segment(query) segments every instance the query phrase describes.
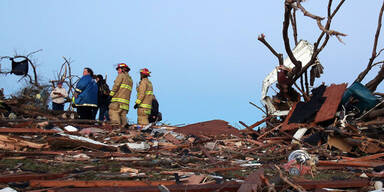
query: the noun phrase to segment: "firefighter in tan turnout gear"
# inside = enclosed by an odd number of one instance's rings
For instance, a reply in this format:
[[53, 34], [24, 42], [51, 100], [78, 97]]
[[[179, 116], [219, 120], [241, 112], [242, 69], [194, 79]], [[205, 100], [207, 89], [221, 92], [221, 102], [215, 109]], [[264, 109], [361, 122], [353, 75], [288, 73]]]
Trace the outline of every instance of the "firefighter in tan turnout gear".
[[137, 100], [136, 100], [134, 108], [137, 109], [137, 115], [138, 117], [137, 124], [141, 125], [145, 125], [149, 124], [148, 118], [151, 112], [153, 96], [153, 88], [152, 84], [149, 80], [148, 78], [150, 75], [150, 73], [148, 69], [145, 68], [140, 70], [141, 81], [140, 82], [138, 87], [137, 88]]
[[118, 71], [118, 75], [114, 82], [114, 84], [110, 93], [111, 98], [111, 102], [109, 106], [109, 114], [111, 122], [112, 125], [117, 126], [123, 127], [127, 124], [127, 120], [126, 116], [129, 110], [130, 97], [131, 95], [133, 82], [129, 74], [127, 73], [131, 70], [130, 69], [125, 63], [119, 63], [116, 69]]

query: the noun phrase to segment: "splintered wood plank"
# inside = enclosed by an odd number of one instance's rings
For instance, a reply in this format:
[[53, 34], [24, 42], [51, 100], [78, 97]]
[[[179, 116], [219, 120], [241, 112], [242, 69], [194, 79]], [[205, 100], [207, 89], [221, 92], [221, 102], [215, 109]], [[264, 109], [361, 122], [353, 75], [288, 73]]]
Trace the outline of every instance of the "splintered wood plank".
[[69, 186], [74, 187], [120, 187], [141, 186], [156, 186], [161, 184], [164, 185], [170, 185], [175, 184], [175, 181], [150, 181], [146, 182], [144, 181], [131, 181], [109, 180], [96, 180], [92, 181], [92, 180], [88, 181], [72, 180], [31, 180], [30, 182], [30, 186], [33, 187], [65, 187]]
[[105, 151], [117, 151], [117, 148], [112, 146], [103, 145], [91, 143], [86, 141], [78, 140], [71, 139], [66, 137], [50, 137], [47, 139], [48, 143], [53, 147], [51, 148], [59, 149], [63, 149], [61, 148], [68, 149], [73, 149], [79, 147], [86, 147], [92, 149], [102, 150]]
[[36, 128], [0, 128], [0, 133], [32, 133], [36, 134], [36, 133], [53, 134], [58, 133], [58, 131], [52, 130], [47, 130]]
[[321, 166], [335, 166], [352, 167], [374, 167], [384, 165], [384, 162], [382, 161], [336, 161], [319, 161], [318, 165]]
[[47, 144], [40, 144], [27, 141], [19, 138], [2, 135], [0, 135], [0, 149], [11, 150], [18, 150], [25, 147], [33, 148], [37, 149], [46, 148], [47, 146]]
[[245, 181], [240, 187], [238, 191], [239, 192], [260, 191], [259, 190], [263, 188], [262, 176], [264, 176], [264, 169], [262, 168], [260, 168], [258, 169], [249, 175], [247, 177]]
[[[186, 185], [166, 185], [166, 187], [172, 192], [210, 192], [214, 191], [221, 192], [236, 192], [239, 188], [241, 184], [233, 182], [229, 183], [228, 182], [221, 184], [208, 184]], [[52, 192], [106, 192], [104, 191], [113, 192], [122, 192], [120, 191], [129, 192], [158, 192], [160, 191], [158, 186], [130, 186], [126, 187], [108, 187], [76, 188], [70, 188], [52, 189], [47, 191]]]
[[316, 115], [315, 120], [314, 122], [317, 123], [330, 120], [334, 118], [341, 100], [344, 93], [348, 84], [345, 83], [337, 85], [333, 84], [327, 88], [323, 94], [323, 97], [327, 97], [325, 101]]
[[299, 185], [305, 189], [308, 190], [312, 189], [325, 188], [359, 188], [371, 185], [369, 180], [334, 180], [332, 181], [296, 181], [295, 184]]
[[184, 185], [199, 184], [202, 182], [205, 177], [206, 177], [208, 176], [203, 174], [201, 175], [193, 175], [185, 179], [180, 180], [182, 181]]
[[0, 183], [18, 182], [33, 180], [40, 179], [54, 179], [61, 178], [67, 175], [68, 174], [18, 174], [16, 175], [6, 175], [0, 176]]

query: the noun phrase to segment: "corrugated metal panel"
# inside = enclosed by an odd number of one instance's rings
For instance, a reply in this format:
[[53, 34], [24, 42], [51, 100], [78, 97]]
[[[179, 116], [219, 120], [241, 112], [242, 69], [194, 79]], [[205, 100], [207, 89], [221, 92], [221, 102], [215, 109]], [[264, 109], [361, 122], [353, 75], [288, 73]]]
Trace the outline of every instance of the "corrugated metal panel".
[[341, 100], [344, 93], [348, 84], [345, 83], [337, 85], [333, 84], [329, 87], [328, 86], [325, 92], [324, 91], [323, 97], [326, 97], [326, 101], [325, 101], [320, 109], [317, 114], [314, 122], [317, 123], [333, 119], [334, 118]]

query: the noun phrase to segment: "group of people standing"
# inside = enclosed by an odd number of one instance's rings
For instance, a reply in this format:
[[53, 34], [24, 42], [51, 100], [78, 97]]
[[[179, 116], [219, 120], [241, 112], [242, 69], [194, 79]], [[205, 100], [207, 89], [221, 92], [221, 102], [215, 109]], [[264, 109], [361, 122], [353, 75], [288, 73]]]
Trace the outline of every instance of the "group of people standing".
[[[123, 127], [127, 126], [127, 119], [126, 117], [129, 110], [129, 106], [133, 83], [131, 76], [129, 74], [130, 68], [124, 63], [120, 63], [116, 68], [118, 75], [115, 80], [111, 91], [101, 75], [94, 76], [92, 69], [88, 68], [84, 68], [82, 76], [76, 85], [72, 102], [73, 106], [77, 108], [77, 113], [80, 119], [87, 119], [94, 120], [99, 109], [99, 120], [103, 121], [106, 120], [111, 122], [112, 126]], [[158, 104], [153, 93], [153, 87], [151, 81], [147, 78], [150, 77], [150, 71], [145, 68], [140, 70], [140, 84], [136, 87], [137, 93], [137, 98], [134, 105], [134, 109], [137, 109], [137, 124], [143, 126], [155, 121], [158, 120]], [[54, 102], [59, 98], [63, 99], [68, 96], [60, 81], [57, 86], [51, 93], [53, 103], [52, 105], [54, 110], [57, 109], [56, 104], [62, 101]], [[60, 106], [60, 107], [64, 108], [64, 100]], [[64, 89], [64, 91], [58, 91]]]

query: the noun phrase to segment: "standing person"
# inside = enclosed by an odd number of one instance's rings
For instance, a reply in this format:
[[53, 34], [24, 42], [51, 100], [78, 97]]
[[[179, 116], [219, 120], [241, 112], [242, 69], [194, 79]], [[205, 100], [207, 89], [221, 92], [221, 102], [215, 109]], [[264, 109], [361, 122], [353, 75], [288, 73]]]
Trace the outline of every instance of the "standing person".
[[95, 118], [95, 110], [97, 110], [97, 100], [98, 88], [96, 83], [94, 79], [93, 78], [93, 71], [89, 68], [84, 68], [83, 75], [78, 82], [75, 89], [74, 98], [74, 106], [77, 107], [77, 112], [79, 116], [80, 119], [85, 119], [94, 120]]
[[119, 63], [116, 69], [118, 73], [118, 75], [115, 80], [112, 89], [110, 93], [111, 98], [111, 102], [109, 106], [109, 114], [111, 121], [111, 125], [116, 126], [123, 127], [127, 125], [127, 120], [126, 116], [129, 110], [130, 97], [131, 95], [133, 82], [132, 79], [128, 73], [131, 69], [124, 63]]
[[160, 111], [159, 113], [159, 104], [155, 96], [156, 95], [153, 95], [152, 106], [151, 112], [148, 118], [149, 123], [155, 123], [162, 120], [162, 115]]
[[106, 120], [109, 121], [110, 119], [108, 113], [108, 106], [110, 102], [109, 97], [110, 91], [109, 87], [101, 74], [99, 74], [96, 76], [96, 80], [98, 87], [98, 100], [99, 116], [98, 120], [102, 121]]
[[69, 95], [68, 94], [65, 88], [62, 87], [63, 83], [64, 82], [60, 81], [57, 83], [57, 87], [54, 88], [50, 94], [50, 96], [52, 100], [52, 110], [57, 111], [63, 111], [64, 109], [65, 98]]
[[138, 87], [136, 88], [137, 90], [137, 100], [136, 100], [134, 108], [137, 109], [137, 114], [138, 118], [137, 123], [138, 124], [142, 126], [149, 124], [148, 118], [151, 113], [153, 96], [153, 87], [151, 81], [150, 82], [148, 78], [150, 75], [150, 71], [146, 68], [140, 70], [140, 74], [141, 80]]

